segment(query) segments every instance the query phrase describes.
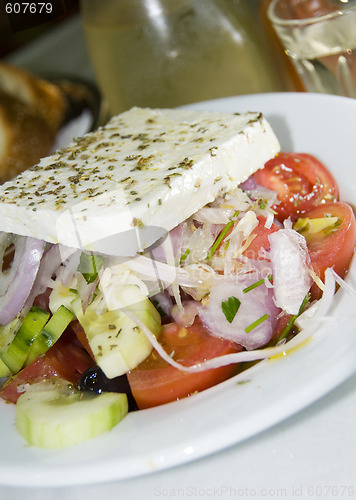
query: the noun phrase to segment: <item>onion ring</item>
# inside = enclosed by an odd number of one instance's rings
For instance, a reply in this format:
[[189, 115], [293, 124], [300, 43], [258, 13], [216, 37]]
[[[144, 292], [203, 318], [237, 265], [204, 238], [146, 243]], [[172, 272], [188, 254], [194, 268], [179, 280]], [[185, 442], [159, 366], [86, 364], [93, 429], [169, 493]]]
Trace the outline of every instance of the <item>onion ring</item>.
[[[34, 238], [4, 233], [0, 233], [0, 260], [1, 264], [0, 275], [0, 325], [6, 325], [14, 319], [23, 307], [29, 295], [37, 274], [42, 256], [45, 246], [45, 242]], [[11, 264], [7, 269], [3, 270], [4, 266], [4, 258], [6, 251], [13, 245], [14, 247], [14, 256]]]

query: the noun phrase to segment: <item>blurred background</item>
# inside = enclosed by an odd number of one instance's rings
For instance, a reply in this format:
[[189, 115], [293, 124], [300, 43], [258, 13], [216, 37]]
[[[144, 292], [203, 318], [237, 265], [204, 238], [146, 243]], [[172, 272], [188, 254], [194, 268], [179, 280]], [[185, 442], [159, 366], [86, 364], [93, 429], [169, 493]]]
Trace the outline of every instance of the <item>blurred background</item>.
[[[61, 0], [58, 4], [58, 8], [54, 10], [53, 14], [40, 17], [39, 16], [29, 15], [18, 16], [17, 14], [9, 15], [7, 4], [13, 5], [15, 2], [6, 2], [6, 0], [1, 0], [0, 5], [0, 59], [19, 48], [44, 34], [59, 24], [79, 11], [79, 0]], [[15, 20], [20, 17], [21, 23]]]
[[[73, 137], [84, 134], [105, 123], [111, 116], [135, 106], [164, 108], [231, 96], [279, 92], [298, 92], [311, 91], [356, 96], [356, 63], [352, 49], [355, 35], [356, 0], [342, 0], [351, 10], [350, 15], [326, 23], [315, 23], [301, 32], [298, 18], [295, 30], [286, 32], [283, 23], [280, 29], [287, 42], [277, 35], [268, 15], [276, 3], [294, 16], [296, 8], [305, 17], [321, 8], [333, 9], [332, 4], [341, 0], [194, 0], [55, 0], [27, 4], [13, 0], [0, 0], [0, 132], [6, 140], [0, 154], [0, 183], [30, 166], [52, 150], [67, 144]], [[318, 38], [320, 32], [325, 33], [326, 40], [346, 38], [346, 49], [324, 44], [325, 50], [321, 57], [299, 56], [286, 48], [291, 39], [297, 51], [320, 45]], [[32, 5], [32, 11], [21, 12], [21, 5]], [[48, 118], [53, 119], [53, 113], [57, 116], [55, 128]], [[23, 150], [21, 156], [18, 151], [20, 144]], [[44, 4], [42, 12], [37, 9]]]
[[[199, 73], [205, 80], [203, 93], [199, 89], [186, 96], [182, 95], [175, 101], [167, 100], [166, 105], [176, 105], [203, 99], [258, 92], [304, 90], [299, 78], [284, 53], [266, 17], [266, 10], [270, 0], [199, 0], [192, 3], [197, 5], [197, 18], [199, 24], [195, 27], [201, 35], [201, 49], [206, 60], [201, 59], [201, 66], [197, 68], [194, 59], [181, 82], [190, 78], [190, 90], [194, 85], [194, 73]], [[35, 19], [27, 14], [20, 19], [20, 15], [9, 16], [5, 8], [6, 1], [2, 0], [3, 6], [0, 12], [0, 59], [18, 65], [38, 74], [63, 73], [88, 79], [106, 90], [104, 78], [115, 77], [114, 68], [105, 76], [102, 67], [103, 63], [99, 46], [90, 31], [90, 11], [94, 2], [73, 0], [58, 0], [57, 7], [51, 16], [45, 16]], [[97, 6], [95, 17], [101, 16], [104, 24], [105, 13], [108, 8], [105, 3], [94, 0]], [[130, 46], [122, 47], [120, 54], [128, 53], [138, 58], [140, 52], [137, 46], [132, 50], [132, 42]], [[209, 79], [208, 64], [219, 65], [219, 75]], [[120, 72], [124, 72], [127, 59], [119, 59], [117, 50], [113, 56], [120, 65]], [[168, 35], [172, 38], [170, 48], [177, 42], [177, 28], [172, 28]], [[129, 107], [132, 103], [127, 100], [114, 106], [114, 111], [119, 112], [122, 108]], [[189, 41], [180, 50], [190, 52], [194, 49]], [[183, 0], [167, 0], [174, 6], [178, 6]], [[131, 68], [126, 71], [125, 80], [130, 76]], [[152, 105], [160, 105], [152, 97]], [[117, 7], [122, 0], [113, 0]], [[133, 93], [133, 86], [131, 81], [129, 92]], [[107, 53], [107, 48], [102, 47], [102, 53]], [[148, 104], [138, 102], [134, 95], [135, 104]], [[191, 31], [191, 27], [186, 23], [186, 29]], [[163, 71], [163, 66], [153, 71]], [[214, 30], [221, 34], [217, 38]], [[208, 85], [214, 79], [214, 85]], [[142, 58], [140, 65], [144, 63]]]

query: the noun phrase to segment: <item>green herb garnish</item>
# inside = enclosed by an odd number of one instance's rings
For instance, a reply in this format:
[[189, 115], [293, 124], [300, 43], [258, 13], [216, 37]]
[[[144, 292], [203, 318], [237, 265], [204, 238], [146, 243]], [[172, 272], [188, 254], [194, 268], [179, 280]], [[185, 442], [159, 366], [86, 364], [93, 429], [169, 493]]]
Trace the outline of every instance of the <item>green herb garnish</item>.
[[180, 264], [184, 262], [187, 258], [190, 253], [190, 249], [188, 247], [182, 256], [181, 256], [180, 260]]
[[[265, 282], [265, 279], [263, 277], [262, 279], [243, 289], [243, 293], [247, 293], [257, 287], [261, 285]], [[267, 277], [270, 282], [272, 279], [272, 275], [270, 275], [268, 276]]]
[[207, 260], [210, 260], [215, 253], [220, 244], [223, 240], [225, 237], [227, 233], [236, 221], [236, 219], [239, 213], [235, 212], [233, 219], [228, 222], [219, 235], [212, 246], [207, 256]]
[[77, 270], [83, 275], [88, 284], [92, 283], [96, 280], [101, 267], [102, 267], [104, 261], [103, 257], [96, 255], [91, 254], [89, 255], [83, 252], [80, 257], [80, 262]]
[[267, 320], [269, 316], [267, 313], [265, 314], [245, 328], [245, 332], [248, 333], [250, 332], [257, 327], [266, 320]]
[[282, 339], [286, 338], [286, 337], [293, 326], [295, 321], [298, 317], [303, 311], [310, 298], [310, 293], [307, 293], [301, 305], [297, 314], [291, 316], [291, 317], [287, 324], [284, 328], [277, 342], [277, 345]]
[[236, 315], [241, 304], [240, 300], [234, 296], [230, 296], [227, 300], [222, 302], [221, 306], [224, 314], [228, 322], [231, 323], [234, 319]]

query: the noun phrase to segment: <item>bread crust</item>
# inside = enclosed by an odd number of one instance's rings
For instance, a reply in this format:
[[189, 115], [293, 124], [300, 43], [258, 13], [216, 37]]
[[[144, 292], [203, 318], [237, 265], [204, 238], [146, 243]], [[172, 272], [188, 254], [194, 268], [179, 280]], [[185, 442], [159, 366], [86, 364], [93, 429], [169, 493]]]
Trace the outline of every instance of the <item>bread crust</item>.
[[35, 76], [23, 69], [0, 62], [0, 183], [11, 179], [24, 170], [39, 162], [42, 157], [49, 154], [53, 146], [55, 137], [65, 121], [68, 109], [68, 100], [63, 90], [57, 85]]
[[67, 99], [60, 87], [46, 80], [36, 77], [23, 69], [0, 62], [0, 90], [16, 98], [26, 105], [29, 106], [45, 120], [53, 133], [57, 132], [62, 124], [67, 112]]
[[4, 92], [0, 92], [0, 181], [1, 183], [14, 177], [27, 168], [37, 163], [41, 157], [46, 156], [51, 149], [54, 141], [54, 137], [53, 133], [48, 126], [46, 121], [31, 108], [16, 98]]

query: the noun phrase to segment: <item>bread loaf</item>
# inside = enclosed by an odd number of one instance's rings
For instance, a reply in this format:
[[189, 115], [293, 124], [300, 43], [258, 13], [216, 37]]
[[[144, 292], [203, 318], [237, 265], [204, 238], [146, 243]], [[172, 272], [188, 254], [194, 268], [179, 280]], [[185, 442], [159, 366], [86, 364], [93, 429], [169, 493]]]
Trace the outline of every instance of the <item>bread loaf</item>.
[[15, 97], [24, 104], [30, 107], [45, 120], [53, 133], [56, 133], [60, 127], [66, 115], [67, 109], [67, 99], [60, 87], [40, 78], [36, 77], [23, 69], [11, 66], [4, 63], [0, 62], [0, 90]]
[[42, 157], [48, 155], [53, 145], [56, 134], [62, 125], [67, 113], [67, 98], [60, 87], [42, 79], [38, 78], [24, 70], [0, 62], [0, 183], [9, 180], [24, 170], [39, 162]]
[[0, 92], [0, 181], [1, 183], [14, 177], [25, 169], [35, 164], [50, 151], [53, 143], [53, 133], [49, 128], [45, 120], [30, 107], [14, 97], [6, 93]]

